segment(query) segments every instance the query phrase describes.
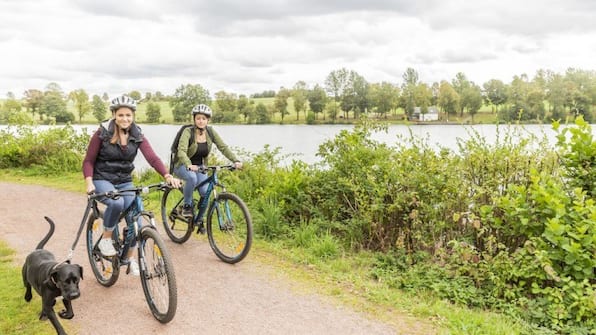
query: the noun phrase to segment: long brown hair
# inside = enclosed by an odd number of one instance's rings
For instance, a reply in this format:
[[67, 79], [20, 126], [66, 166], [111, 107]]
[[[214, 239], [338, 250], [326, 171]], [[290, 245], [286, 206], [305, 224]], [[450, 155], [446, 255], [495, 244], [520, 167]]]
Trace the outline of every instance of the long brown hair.
[[119, 140], [119, 132], [120, 128], [116, 123], [114, 120], [114, 131], [113, 135], [110, 140], [111, 145], [112, 144], [116, 144]]

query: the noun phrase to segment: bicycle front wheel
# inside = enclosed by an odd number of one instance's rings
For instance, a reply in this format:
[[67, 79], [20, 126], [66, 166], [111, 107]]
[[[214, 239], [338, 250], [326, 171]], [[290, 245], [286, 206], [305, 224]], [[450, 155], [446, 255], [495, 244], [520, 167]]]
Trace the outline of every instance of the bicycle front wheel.
[[177, 287], [172, 260], [164, 242], [157, 231], [151, 227], [147, 227], [141, 230], [138, 255], [141, 266], [140, 278], [145, 296], [150, 309], [154, 317], [161, 323], [168, 323], [174, 318], [177, 307]]
[[183, 216], [179, 214], [179, 209], [183, 204], [183, 192], [179, 189], [168, 189], [164, 191], [161, 203], [161, 209], [162, 221], [167, 235], [172, 241], [180, 244], [186, 242], [190, 237], [193, 230], [192, 219]]
[[237, 195], [230, 193], [220, 193], [215, 200], [211, 203], [207, 216], [207, 233], [211, 248], [218, 257], [223, 261], [230, 264], [236, 263], [245, 258], [251, 248], [253, 231], [251, 218], [247, 206]]
[[119, 261], [117, 256], [107, 257], [102, 254], [98, 248], [98, 244], [104, 232], [103, 219], [103, 211], [99, 211], [99, 218], [92, 214], [89, 217], [87, 222], [86, 239], [87, 252], [93, 274], [98, 282], [105, 287], [109, 287], [116, 283], [119, 277]]

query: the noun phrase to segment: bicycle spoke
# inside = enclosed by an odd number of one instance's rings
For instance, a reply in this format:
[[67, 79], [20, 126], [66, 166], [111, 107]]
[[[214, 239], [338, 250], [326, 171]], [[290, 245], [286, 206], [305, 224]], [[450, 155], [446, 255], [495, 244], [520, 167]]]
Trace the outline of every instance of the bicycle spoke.
[[101, 218], [90, 217], [87, 226], [87, 248], [88, 256], [93, 273], [100, 284], [107, 287], [112, 286], [117, 281], [119, 274], [118, 262], [116, 257], [106, 257], [101, 254], [98, 247], [99, 240], [101, 239], [104, 230], [103, 225], [103, 219]]
[[141, 266], [142, 283], [147, 301], [155, 317], [161, 322], [168, 322], [173, 318], [176, 308], [176, 300], [177, 300], [175, 279], [173, 273], [173, 269], [166, 251], [160, 244], [163, 244], [159, 238], [158, 233], [152, 229], [147, 229], [142, 234], [142, 240], [139, 261], [142, 265]]
[[243, 259], [248, 253], [251, 245], [252, 237], [252, 223], [246, 205], [235, 195], [228, 193], [223, 193], [218, 196], [218, 200], [213, 206], [208, 215], [208, 220], [207, 231], [211, 247], [219, 258], [228, 263], [235, 263]]
[[183, 193], [177, 189], [171, 189], [164, 192], [161, 203], [162, 220], [165, 232], [171, 240], [177, 243], [183, 243], [189, 239], [193, 229], [191, 219], [181, 216], [178, 211], [183, 202]]

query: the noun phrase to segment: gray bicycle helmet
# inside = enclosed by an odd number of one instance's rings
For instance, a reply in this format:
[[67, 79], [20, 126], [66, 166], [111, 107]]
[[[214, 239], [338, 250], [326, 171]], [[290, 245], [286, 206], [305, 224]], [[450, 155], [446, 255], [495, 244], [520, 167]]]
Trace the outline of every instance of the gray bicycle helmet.
[[209, 106], [208, 106], [204, 104], [198, 104], [192, 109], [192, 113], [193, 119], [196, 114], [202, 114], [209, 118], [212, 116], [212, 111]]
[[136, 111], [137, 105], [136, 101], [133, 99], [125, 95], [124, 95], [117, 97], [112, 100], [110, 106], [110, 110], [113, 112], [120, 108], [121, 107], [127, 107], [131, 109], [132, 111]]

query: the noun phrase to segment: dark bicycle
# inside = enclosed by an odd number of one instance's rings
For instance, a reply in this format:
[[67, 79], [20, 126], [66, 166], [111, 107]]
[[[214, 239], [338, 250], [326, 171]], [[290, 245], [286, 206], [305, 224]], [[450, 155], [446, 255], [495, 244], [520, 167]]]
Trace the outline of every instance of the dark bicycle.
[[[87, 251], [92, 270], [97, 280], [102, 286], [111, 287], [119, 278], [121, 266], [126, 266], [129, 272], [127, 256], [130, 246], [136, 241], [137, 254], [140, 271], [140, 278], [146, 300], [154, 317], [161, 323], [167, 323], [173, 319], [177, 308], [177, 288], [172, 259], [165, 245], [156, 228], [153, 212], [145, 211], [141, 194], [148, 193], [151, 189], [170, 190], [169, 186], [165, 182], [144, 187], [137, 187], [109, 192], [89, 194], [87, 206], [75, 241], [72, 248], [74, 250], [83, 228], [86, 224], [86, 237]], [[113, 238], [118, 255], [106, 257], [99, 251], [98, 244], [104, 231], [103, 222], [103, 210], [98, 209], [98, 200], [104, 197], [115, 199], [125, 194], [135, 194], [134, 201], [121, 215], [119, 220], [125, 219], [126, 223], [121, 233], [115, 228]]]
[[[197, 204], [192, 219], [181, 215], [184, 199], [182, 189], [170, 189], [165, 191], [162, 197], [161, 206], [162, 221], [166, 232], [172, 241], [180, 244], [186, 242], [196, 228], [197, 232], [204, 232], [205, 226], [210, 245], [215, 254], [223, 261], [230, 264], [237, 263], [246, 257], [251, 247], [253, 234], [251, 217], [247, 207], [240, 197], [228, 191], [218, 178], [218, 171], [225, 169], [230, 171], [235, 169], [235, 165], [218, 165], [214, 166], [202, 166], [201, 170], [209, 174], [208, 178], [197, 186], [194, 193], [193, 204]], [[207, 191], [204, 197], [198, 197], [198, 189], [206, 183]], [[206, 221], [202, 219], [206, 211]]]

